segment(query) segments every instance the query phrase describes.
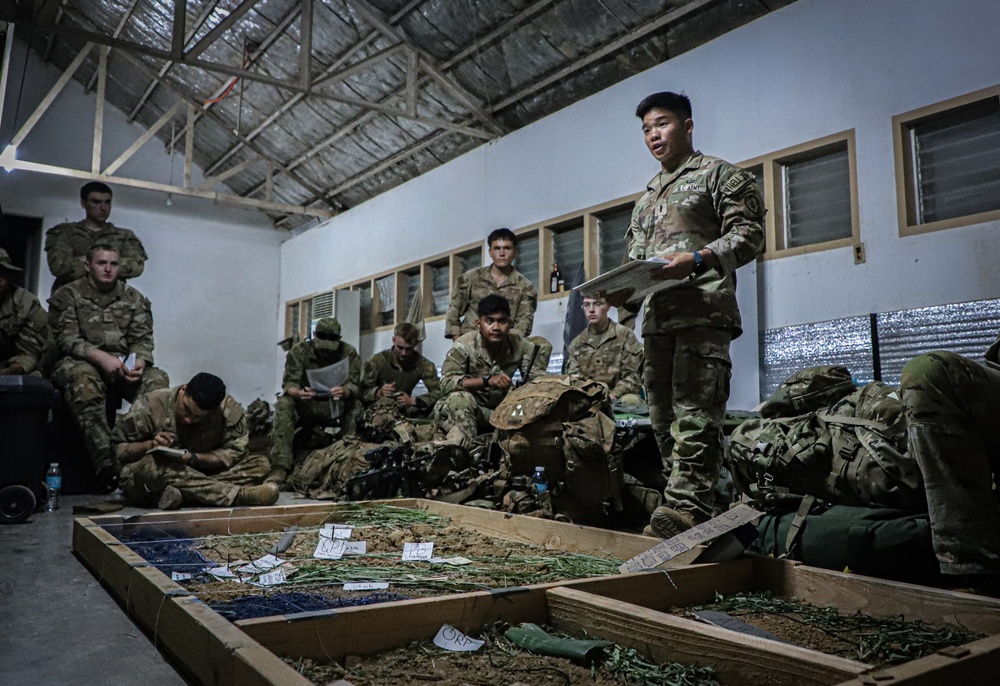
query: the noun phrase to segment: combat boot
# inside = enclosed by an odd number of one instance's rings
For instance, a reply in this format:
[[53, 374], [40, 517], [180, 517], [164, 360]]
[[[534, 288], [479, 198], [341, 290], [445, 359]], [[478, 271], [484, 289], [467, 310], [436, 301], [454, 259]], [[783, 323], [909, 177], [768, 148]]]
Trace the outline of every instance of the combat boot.
[[246, 486], [240, 487], [233, 504], [239, 506], [262, 506], [274, 504], [278, 499], [280, 490], [276, 484], [272, 482], [268, 482], [258, 486]]
[[162, 510], [175, 510], [180, 508], [183, 503], [183, 497], [180, 491], [175, 486], [167, 486], [163, 491], [159, 499], [157, 507]]
[[668, 539], [694, 527], [696, 523], [693, 516], [687, 512], [664, 506], [655, 509], [651, 516], [649, 525], [645, 527], [643, 531], [644, 535], [661, 537]]
[[288, 474], [286, 469], [280, 467], [276, 467], [271, 469], [270, 473], [265, 480], [265, 483], [274, 483], [279, 489], [283, 489], [286, 483]]

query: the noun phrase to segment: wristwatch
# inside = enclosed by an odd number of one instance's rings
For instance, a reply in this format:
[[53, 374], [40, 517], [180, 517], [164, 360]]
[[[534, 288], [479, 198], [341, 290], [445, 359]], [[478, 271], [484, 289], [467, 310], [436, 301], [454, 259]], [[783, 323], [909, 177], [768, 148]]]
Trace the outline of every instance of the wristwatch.
[[485, 375], [481, 377], [485, 388], [489, 386], [489, 382], [492, 377], [492, 375]]
[[708, 266], [704, 259], [698, 251], [693, 251], [694, 262], [694, 266], [689, 278], [693, 278], [707, 271]]

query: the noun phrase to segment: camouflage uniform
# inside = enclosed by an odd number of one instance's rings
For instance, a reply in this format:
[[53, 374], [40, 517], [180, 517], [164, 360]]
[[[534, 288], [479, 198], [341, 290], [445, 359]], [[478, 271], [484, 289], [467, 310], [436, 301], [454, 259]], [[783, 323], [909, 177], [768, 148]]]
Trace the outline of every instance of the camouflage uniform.
[[119, 252], [119, 277], [122, 281], [140, 276], [143, 272], [147, 255], [141, 242], [132, 231], [117, 227], [108, 222], [100, 230], [93, 230], [86, 227], [84, 221], [63, 223], [51, 228], [46, 232], [45, 249], [50, 270], [56, 278], [52, 288], [52, 294], [65, 285], [86, 275], [85, 256], [90, 247], [97, 243], [109, 244]]
[[653, 429], [669, 475], [664, 504], [703, 520], [713, 516], [713, 489], [722, 465], [722, 428], [731, 375], [730, 342], [743, 332], [736, 297], [735, 269], [755, 259], [764, 247], [763, 202], [752, 174], [721, 160], [696, 152], [672, 173], [662, 171], [653, 178], [635, 207], [627, 233], [628, 257], [633, 260], [661, 257], [670, 253], [712, 249], [721, 266], [688, 285], [654, 294], [647, 299], [642, 333], [645, 352], [645, 379]]
[[96, 470], [114, 465], [110, 445], [110, 430], [106, 414], [108, 385], [100, 370], [86, 359], [86, 354], [95, 348], [120, 357], [135, 352], [136, 358], [146, 361], [140, 384], [115, 382], [111, 389], [130, 402], [139, 395], [169, 386], [166, 374], [153, 366], [153, 321], [149, 301], [138, 291], [120, 282], [107, 292], [101, 292], [88, 277], [73, 282], [62, 288], [49, 299], [49, 320], [61, 357], [52, 375], [53, 384], [60, 390], [83, 435], [87, 451]]
[[53, 347], [54, 342], [48, 323], [48, 316], [35, 295], [10, 283], [11, 290], [0, 304], [0, 369], [17, 362], [24, 370], [24, 374], [40, 374], [42, 363]]
[[408, 408], [408, 415], [427, 415], [433, 408], [435, 404], [443, 395], [436, 367], [431, 361], [418, 354], [415, 364], [409, 368], [402, 367], [391, 349], [376, 354], [364, 364], [361, 380], [361, 399], [366, 406], [377, 400], [377, 392], [381, 386], [390, 383], [394, 384], [396, 391], [411, 395], [418, 382], [423, 381], [428, 393], [414, 398], [417, 404], [412, 408]]
[[995, 417], [1000, 404], [1000, 365], [997, 355], [1000, 338], [986, 354], [986, 366], [951, 352], [940, 351], [918, 356], [904, 366], [901, 379], [901, 395], [906, 408], [908, 453], [916, 460], [924, 481], [934, 550], [943, 574], [1000, 574], [1000, 516], [993, 488], [1000, 475], [1000, 424]]
[[[352, 432], [361, 406], [357, 401], [361, 376], [361, 361], [355, 349], [344, 341], [338, 341], [335, 349], [323, 350], [323, 345], [331, 342], [310, 339], [296, 345], [287, 353], [282, 388], [286, 393], [276, 400], [271, 438], [270, 463], [273, 469], [283, 469], [290, 474], [293, 469], [293, 444], [297, 426], [314, 427], [342, 426], [341, 436]], [[331, 419], [330, 398], [316, 398], [308, 400], [297, 400], [286, 394], [290, 388], [309, 388], [307, 370], [317, 369], [329, 366], [345, 358], [350, 359], [348, 380], [342, 386], [352, 397], [341, 401], [340, 418]]]
[[[447, 432], [454, 428], [467, 438], [473, 438], [482, 431], [490, 431], [489, 416], [507, 394], [507, 390], [490, 387], [473, 391], [461, 390], [460, 383], [463, 379], [480, 377], [502, 373], [511, 376], [518, 370], [525, 376], [536, 345], [512, 331], [504, 343], [497, 359], [492, 359], [484, 344], [480, 332], [474, 331], [460, 336], [446, 356], [442, 369], [441, 388], [447, 395], [435, 406], [435, 414], [439, 419], [441, 429]], [[543, 375], [545, 370], [536, 361], [532, 377]]]
[[177, 423], [176, 409], [179, 387], [151, 392], [134, 403], [127, 414], [119, 419], [111, 435], [112, 444], [119, 459], [125, 454], [129, 444], [148, 441], [161, 432], [169, 432], [178, 437], [173, 447], [187, 450], [200, 456], [211, 455], [226, 465], [224, 471], [209, 475], [193, 467], [148, 455], [121, 468], [120, 482], [124, 496], [131, 505], [155, 506], [166, 486], [173, 486], [182, 493], [184, 505], [229, 506], [233, 504], [240, 486], [262, 484], [270, 469], [267, 459], [261, 455], [247, 456], [248, 430], [243, 408], [229, 395], [199, 422], [192, 424]]
[[446, 316], [446, 332], [455, 340], [460, 336], [474, 330], [477, 318], [476, 309], [481, 299], [492, 293], [506, 298], [510, 306], [511, 318], [511, 331], [526, 337], [530, 334], [537, 305], [537, 292], [534, 286], [525, 276], [515, 269], [501, 286], [497, 286], [493, 278], [492, 265], [464, 272], [457, 280]]
[[602, 333], [597, 333], [589, 326], [571, 342], [568, 350], [569, 360], [566, 374], [579, 374], [587, 378], [602, 382], [608, 386], [610, 395], [619, 398], [627, 394], [639, 394], [642, 386], [642, 369], [644, 361], [644, 353], [642, 345], [631, 330], [610, 320], [609, 327]]

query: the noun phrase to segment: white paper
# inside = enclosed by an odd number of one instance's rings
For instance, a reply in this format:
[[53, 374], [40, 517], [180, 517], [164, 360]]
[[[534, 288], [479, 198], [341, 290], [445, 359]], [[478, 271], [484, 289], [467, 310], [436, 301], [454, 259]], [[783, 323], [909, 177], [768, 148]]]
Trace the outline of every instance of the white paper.
[[362, 555], [367, 553], [367, 545], [366, 541], [348, 541], [345, 545], [343, 555]]
[[325, 524], [320, 532], [321, 536], [347, 540], [351, 538], [353, 530], [353, 527], [348, 525]]
[[700, 544], [711, 540], [729, 531], [760, 517], [764, 514], [744, 504], [740, 504], [726, 512], [660, 543], [632, 558], [619, 567], [620, 573], [629, 573], [652, 569]]
[[389, 588], [389, 582], [350, 582], [344, 583], [343, 588], [346, 591], [384, 590]]
[[432, 564], [446, 564], [454, 566], [460, 566], [472, 564], [472, 560], [459, 556], [449, 558], [433, 557], [429, 560]]
[[218, 566], [207, 570], [210, 574], [220, 579], [236, 579], [237, 575], [227, 566]]
[[128, 371], [132, 371], [134, 369], [136, 362], [136, 354], [133, 352], [126, 356], [120, 356], [119, 358], [123, 363]]
[[247, 565], [237, 568], [237, 572], [249, 574], [256, 574], [268, 571], [282, 564], [284, 561], [271, 554], [268, 554]]
[[[630, 302], [638, 302], [653, 293], [691, 283], [697, 283], [704, 275], [693, 280], [687, 279], [654, 279], [652, 275], [666, 264], [665, 260], [655, 259], [630, 261], [623, 265], [575, 287], [573, 291], [579, 291], [584, 295], [595, 295], [599, 293], [612, 293], [627, 288], [634, 289], [628, 300]], [[709, 278], [718, 278], [716, 275]]]
[[433, 542], [404, 543], [404, 547], [402, 555], [402, 561], [430, 561], [433, 553]]
[[334, 539], [321, 536], [314, 554], [314, 558], [322, 559], [337, 560], [341, 558], [344, 554], [347, 542], [343, 539]]
[[484, 641], [470, 638], [466, 636], [456, 629], [448, 624], [444, 624], [436, 635], [433, 640], [434, 644], [441, 648], [452, 651], [477, 651], [484, 643]]
[[263, 587], [272, 586], [285, 583], [286, 581], [286, 574], [284, 569], [278, 568], [271, 572], [261, 575], [253, 585]]
[[171, 580], [176, 581], [180, 581], [189, 580], [193, 578], [193, 574], [188, 573], [172, 572], [171, 575]]
[[310, 388], [320, 394], [327, 393], [333, 388], [343, 385], [348, 378], [349, 372], [349, 360], [345, 358], [336, 363], [322, 368], [307, 370], [307, 377]]

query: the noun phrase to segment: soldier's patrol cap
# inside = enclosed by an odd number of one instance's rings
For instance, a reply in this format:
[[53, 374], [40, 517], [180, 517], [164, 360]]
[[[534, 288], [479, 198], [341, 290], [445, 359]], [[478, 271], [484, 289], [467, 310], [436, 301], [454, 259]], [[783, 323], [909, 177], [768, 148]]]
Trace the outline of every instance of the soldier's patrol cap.
[[24, 270], [15, 266], [12, 262], [6, 250], [0, 248], [0, 271], [15, 272], [20, 272]]
[[315, 337], [322, 340], [339, 340], [341, 336], [341, 326], [338, 320], [332, 317], [326, 317], [319, 320], [316, 325], [314, 332]]

